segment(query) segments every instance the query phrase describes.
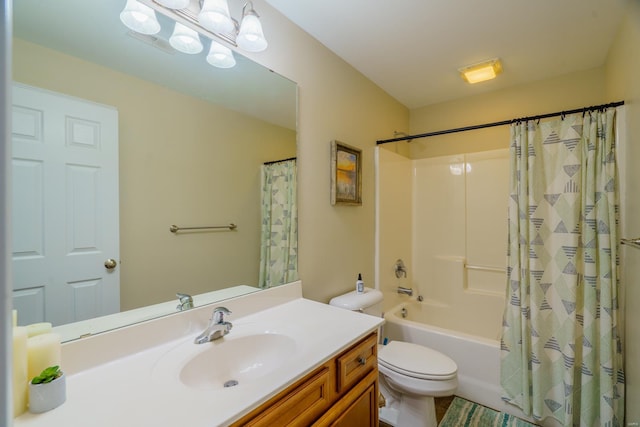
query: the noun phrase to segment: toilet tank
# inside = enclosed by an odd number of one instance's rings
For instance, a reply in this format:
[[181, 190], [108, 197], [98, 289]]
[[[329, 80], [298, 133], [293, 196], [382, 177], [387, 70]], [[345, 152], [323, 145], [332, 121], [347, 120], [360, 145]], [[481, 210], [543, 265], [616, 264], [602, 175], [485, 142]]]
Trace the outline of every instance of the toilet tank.
[[334, 297], [330, 301], [330, 305], [354, 311], [362, 312], [379, 317], [382, 315], [382, 306], [383, 294], [378, 290], [364, 287], [364, 293], [357, 293], [355, 290], [345, 294]]

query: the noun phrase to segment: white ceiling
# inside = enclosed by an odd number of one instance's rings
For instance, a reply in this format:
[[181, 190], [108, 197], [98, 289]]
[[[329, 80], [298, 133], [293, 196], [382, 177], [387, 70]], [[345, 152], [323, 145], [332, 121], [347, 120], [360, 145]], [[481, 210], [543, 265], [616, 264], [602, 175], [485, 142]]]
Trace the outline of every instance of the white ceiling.
[[[391, 1], [369, 0], [265, 0], [271, 5], [410, 109], [555, 76], [602, 66], [623, 16], [627, 0], [401, 0]], [[498, 56], [503, 62], [504, 72], [495, 80], [474, 85], [467, 84], [459, 77], [458, 68]]]

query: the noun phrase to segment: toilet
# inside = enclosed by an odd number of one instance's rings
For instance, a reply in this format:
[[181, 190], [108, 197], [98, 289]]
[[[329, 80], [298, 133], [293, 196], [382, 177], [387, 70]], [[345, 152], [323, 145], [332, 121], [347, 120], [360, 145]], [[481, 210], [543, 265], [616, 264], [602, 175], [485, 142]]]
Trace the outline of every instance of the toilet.
[[[380, 408], [380, 420], [395, 427], [437, 427], [435, 411], [434, 397], [451, 396], [457, 388], [457, 364], [445, 355], [427, 347], [402, 341], [392, 341], [385, 345], [378, 345], [378, 361], [380, 390], [385, 399], [385, 406]], [[363, 293], [351, 292], [333, 298], [329, 303], [333, 306], [381, 317], [383, 295], [379, 290], [365, 288]]]

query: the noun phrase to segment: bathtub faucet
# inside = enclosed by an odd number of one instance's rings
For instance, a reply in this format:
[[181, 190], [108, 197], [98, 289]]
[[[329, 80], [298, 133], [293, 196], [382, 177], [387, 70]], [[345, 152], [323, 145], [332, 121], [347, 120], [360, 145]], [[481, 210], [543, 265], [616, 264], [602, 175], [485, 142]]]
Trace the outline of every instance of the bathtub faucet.
[[397, 291], [400, 294], [404, 294], [410, 296], [414, 295], [413, 294], [413, 292], [412, 288], [405, 288], [407, 287], [398, 286]]

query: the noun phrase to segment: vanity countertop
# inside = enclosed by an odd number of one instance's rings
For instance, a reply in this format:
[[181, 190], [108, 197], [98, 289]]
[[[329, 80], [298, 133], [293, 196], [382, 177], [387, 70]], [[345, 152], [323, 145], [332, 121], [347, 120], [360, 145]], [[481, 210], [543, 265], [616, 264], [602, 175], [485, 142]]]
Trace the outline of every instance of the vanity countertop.
[[[340, 309], [302, 298], [297, 298], [230, 321], [234, 324], [230, 334], [220, 340], [200, 345], [193, 344], [193, 340], [198, 331], [196, 326], [188, 335], [70, 374], [67, 379], [67, 401], [59, 407], [46, 413], [38, 415], [27, 413], [15, 419], [14, 427], [54, 426], [59, 427], [90, 426], [94, 427], [170, 425], [209, 426], [227, 425], [261, 404], [321, 364], [381, 325], [382, 319]], [[254, 380], [229, 388], [184, 385], [177, 371], [171, 369], [186, 351], [204, 352], [210, 346], [225, 340], [235, 339], [257, 333], [286, 335], [296, 343], [288, 349], [286, 363]], [[261, 352], [259, 345], [254, 351]]]

